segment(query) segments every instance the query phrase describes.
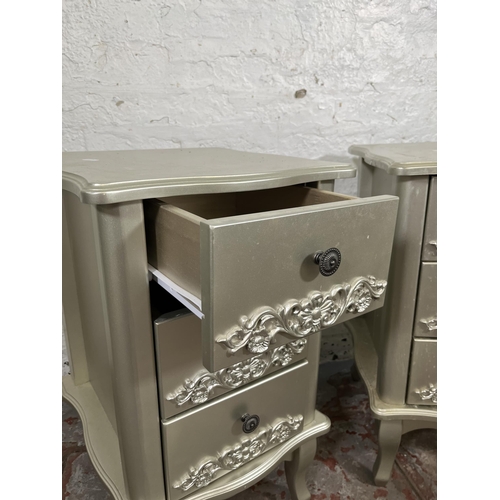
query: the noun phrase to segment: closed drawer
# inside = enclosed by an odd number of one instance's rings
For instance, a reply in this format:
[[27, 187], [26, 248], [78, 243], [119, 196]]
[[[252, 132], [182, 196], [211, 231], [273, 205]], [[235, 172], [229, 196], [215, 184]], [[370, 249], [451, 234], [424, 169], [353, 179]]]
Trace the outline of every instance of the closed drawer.
[[[202, 322], [203, 364], [210, 371], [217, 371], [291, 340], [302, 337], [383, 305], [398, 204], [398, 199], [390, 195], [361, 199], [305, 187], [290, 187], [278, 189], [250, 192], [178, 197], [151, 201], [145, 204], [148, 257], [150, 263], [170, 279], [201, 300]], [[334, 275], [323, 276], [314, 258], [316, 252], [334, 248], [328, 262], [341, 261]]]
[[308, 339], [296, 339], [278, 347], [274, 347], [266, 353], [254, 356], [234, 365], [215, 372], [209, 372], [202, 364], [201, 320], [186, 309], [162, 315], [154, 321], [154, 330], [157, 360], [161, 413], [163, 419], [169, 418], [221, 395], [259, 379], [296, 362], [306, 358], [308, 351]]
[[437, 405], [437, 340], [433, 339], [414, 339], [412, 344], [411, 363], [410, 367], [407, 400], [407, 404], [426, 405]]
[[437, 338], [437, 263], [425, 262], [421, 264], [420, 270], [418, 294], [415, 315], [414, 330], [413, 332], [415, 337], [424, 337]]
[[[311, 375], [308, 362], [304, 360], [259, 382], [249, 385], [220, 398], [163, 422], [164, 456], [169, 500], [177, 500], [192, 493], [268, 451], [283, 442], [298, 434], [312, 416], [306, 414], [308, 379]], [[248, 433], [244, 432], [242, 418], [246, 414], [259, 417], [260, 421], [256, 429]]]
[[428, 199], [423, 245], [422, 252], [422, 261], [437, 261], [437, 176], [433, 176], [430, 181], [430, 185]]

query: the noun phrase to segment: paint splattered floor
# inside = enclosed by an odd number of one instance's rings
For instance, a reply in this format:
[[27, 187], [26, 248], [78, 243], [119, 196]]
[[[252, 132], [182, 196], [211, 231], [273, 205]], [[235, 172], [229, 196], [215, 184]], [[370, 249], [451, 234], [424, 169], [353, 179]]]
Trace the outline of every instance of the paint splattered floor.
[[[317, 408], [332, 419], [332, 428], [328, 434], [319, 438], [316, 457], [308, 472], [307, 481], [313, 500], [358, 500], [386, 498], [390, 500], [432, 500], [437, 498], [437, 475], [436, 430], [419, 430], [404, 435], [396, 460], [391, 479], [385, 488], [373, 485], [371, 470], [377, 454], [376, 423], [370, 414], [367, 395], [362, 382], [355, 382], [351, 379], [349, 370], [351, 361], [324, 362], [320, 367], [317, 402]], [[85, 448], [81, 423], [77, 413], [69, 403], [63, 402], [63, 498], [69, 500], [113, 500], [111, 495], [95, 472]], [[230, 500], [290, 500], [283, 465], [248, 490], [235, 496]]]

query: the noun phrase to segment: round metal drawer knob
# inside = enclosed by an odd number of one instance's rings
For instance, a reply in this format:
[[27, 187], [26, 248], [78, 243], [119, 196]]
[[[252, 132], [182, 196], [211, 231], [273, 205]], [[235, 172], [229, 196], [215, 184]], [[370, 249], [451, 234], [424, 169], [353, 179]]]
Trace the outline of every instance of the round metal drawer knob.
[[341, 255], [340, 251], [336, 248], [331, 248], [323, 252], [317, 252], [314, 256], [314, 262], [319, 265], [319, 269], [320, 273], [324, 276], [329, 276], [334, 274], [338, 269], [340, 265], [341, 261]]
[[260, 417], [257, 415], [244, 414], [241, 418], [241, 420], [243, 423], [242, 429], [244, 433], [250, 433], [257, 429], [259, 425], [260, 421]]

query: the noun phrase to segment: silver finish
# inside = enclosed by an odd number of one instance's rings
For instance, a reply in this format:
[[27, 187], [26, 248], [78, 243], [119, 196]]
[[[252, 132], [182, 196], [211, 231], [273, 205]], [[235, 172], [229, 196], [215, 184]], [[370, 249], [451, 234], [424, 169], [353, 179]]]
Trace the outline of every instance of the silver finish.
[[288, 416], [286, 420], [282, 420], [262, 432], [257, 437], [240, 442], [231, 449], [227, 450], [219, 454], [217, 458], [212, 458], [190, 471], [187, 476], [178, 483], [174, 483], [173, 487], [187, 491], [193, 487], [200, 488], [206, 486], [216, 479], [216, 474], [221, 470], [234, 470], [257, 457], [266, 451], [270, 445], [280, 444], [290, 438], [300, 428], [303, 421], [303, 416], [299, 415], [294, 417]]
[[427, 208], [425, 228], [422, 252], [422, 261], [430, 261], [434, 262], [437, 261], [437, 175], [430, 178], [429, 196]]
[[[202, 464], [226, 450], [234, 447], [235, 443], [245, 438], [242, 428], [241, 417], [245, 413], [259, 415], [262, 430], [275, 425], [277, 420], [290, 415], [302, 415], [304, 427], [314, 419], [314, 405], [308, 392], [317, 376], [316, 351], [319, 347], [320, 337], [313, 336], [309, 339], [311, 360], [302, 360], [265, 377], [227, 393], [202, 405], [197, 406], [163, 422], [163, 438], [168, 492], [169, 500], [178, 500], [187, 494], [180, 489], [172, 487], [174, 483], [183, 481], [187, 471], [197, 464]], [[218, 479], [231, 472], [222, 468], [218, 473]], [[270, 442], [266, 450], [271, 450], [273, 446]], [[312, 392], [316, 393], [316, 388], [312, 387]], [[259, 434], [258, 428], [254, 435]]]
[[[90, 459], [108, 485], [124, 484], [119, 490], [124, 491], [130, 500], [145, 498], [165, 499], [159, 423], [158, 405], [148, 292], [147, 266], [142, 203], [136, 202], [100, 207], [83, 205], [73, 193], [63, 192], [64, 213], [63, 278], [64, 293], [63, 297], [71, 362], [75, 392], [67, 397], [80, 398], [79, 394], [94, 394], [88, 398], [82, 395], [80, 414], [99, 415], [98, 420], [89, 419], [87, 436], [98, 436], [101, 432], [95, 426], [112, 430], [118, 448], [119, 462], [113, 454], [114, 466], [103, 471], [103, 464], [110, 462], [106, 448], [92, 442], [88, 443]], [[145, 467], [149, 470], [147, 476], [141, 472]]]
[[417, 338], [413, 341], [408, 384], [407, 404], [429, 405], [433, 405], [437, 404], [437, 339]]
[[291, 364], [311, 356], [310, 350], [311, 338], [298, 340], [284, 344], [265, 354], [251, 357], [237, 364], [213, 373], [206, 370], [202, 362], [202, 351], [201, 322], [196, 316], [185, 309], [164, 315], [154, 321], [154, 330], [156, 346], [159, 392], [162, 419], [167, 419], [177, 414], [236, 388], [259, 379], [259, 368], [265, 369], [261, 376], [267, 376]]
[[316, 454], [317, 444], [316, 440], [310, 440], [293, 452], [293, 460], [285, 462], [285, 470], [292, 500], [310, 499], [311, 496], [307, 486], [306, 477], [306, 472], [309, 466], [312, 462]]
[[293, 341], [285, 345], [278, 348], [273, 351], [272, 360], [272, 364], [275, 366], [286, 366], [292, 362], [294, 354], [298, 354], [302, 352], [307, 344], [307, 339], [298, 339], [300, 340]]
[[[72, 379], [78, 385], [89, 381], [89, 375], [84, 337], [84, 330], [78, 295], [79, 282], [77, 278], [78, 268], [75, 264], [75, 259], [73, 255], [73, 249], [75, 246], [72, 242], [72, 236], [75, 232], [68, 223], [68, 217], [71, 221], [71, 214], [68, 214], [67, 201], [73, 197], [77, 201], [76, 197], [69, 193], [63, 193], [62, 202], [62, 295], [65, 325], [64, 330], [66, 345], [68, 349], [68, 353]], [[80, 230], [80, 234], [85, 231]], [[78, 210], [76, 211], [78, 217]]]
[[413, 333], [414, 337], [424, 337], [437, 338], [437, 262], [423, 262], [421, 265], [417, 300], [415, 310], [415, 319]]
[[194, 404], [198, 404], [206, 402], [209, 398], [213, 396], [215, 388], [221, 388], [229, 390], [237, 388], [244, 384], [261, 377], [267, 372], [270, 366], [281, 367], [286, 366], [292, 362], [294, 355], [302, 353], [307, 343], [307, 339], [300, 339], [281, 346], [266, 355], [256, 356], [227, 368], [211, 373], [207, 371], [201, 373], [191, 379], [187, 379], [182, 387], [176, 390], [175, 393], [167, 395], [166, 399], [180, 406], [189, 401]]
[[375, 484], [379, 486], [385, 486], [390, 479], [395, 458], [398, 450], [402, 435], [418, 429], [429, 428], [437, 429], [437, 421], [401, 420], [381, 420], [378, 431], [379, 451], [376, 461], [373, 468], [373, 475]]
[[373, 470], [375, 484], [382, 486], [386, 484], [391, 475], [395, 456], [398, 449], [402, 434], [421, 428], [437, 428], [437, 407], [428, 405], [397, 405], [389, 404], [380, 399], [377, 388], [377, 367], [379, 359], [372, 341], [371, 333], [367, 325], [366, 317], [358, 318], [345, 323], [353, 336], [355, 352], [355, 367], [354, 372], [362, 378], [366, 386], [370, 402], [370, 408], [375, 417], [380, 420], [380, 424], [378, 433], [379, 451]]
[[109, 343], [109, 353], [113, 369], [112, 378], [117, 430], [127, 488], [131, 500], [144, 498], [161, 499], [164, 495], [160, 425], [148, 286], [148, 277], [142, 201], [94, 207], [96, 220], [98, 254], [100, 258], [99, 266], [102, 277], [103, 302], [106, 321], [106, 337]]
[[188, 500], [226, 500], [243, 491], [263, 478], [277, 467], [281, 461], [285, 461], [286, 476], [292, 500], [309, 500], [311, 495], [308, 490], [305, 478], [305, 471], [311, 464], [314, 457], [314, 451], [317, 437], [327, 433], [330, 426], [329, 419], [322, 414], [316, 411], [314, 418], [310, 424], [304, 426], [303, 430], [275, 448], [270, 452], [261, 455], [250, 462], [211, 483], [207, 486], [201, 489], [192, 490], [188, 495]]
[[[236, 352], [229, 356], [227, 350], [216, 342], [216, 337], [231, 332], [242, 317], [265, 306], [273, 308], [294, 298], [302, 298], [314, 291], [327, 289], [336, 283], [349, 282], [356, 276], [376, 276], [381, 279], [387, 278], [391, 245], [398, 201], [395, 197], [387, 196], [359, 199], [308, 188], [290, 187], [281, 189], [242, 193], [227, 193], [198, 196], [186, 196], [156, 200], [146, 204], [148, 244], [148, 255], [151, 265], [194, 296], [201, 298], [203, 343], [203, 363], [211, 373], [266, 350], [266, 346], [255, 345], [252, 352]], [[321, 276], [314, 262], [314, 253], [319, 248], [327, 248], [333, 245], [343, 253], [345, 259], [333, 278]], [[383, 300], [371, 302], [371, 310], [383, 306]], [[301, 230], [307, 226], [307, 238], [302, 237]], [[341, 316], [337, 322], [346, 320]]]
[[357, 368], [368, 389], [372, 411], [381, 422], [379, 434], [379, 456], [374, 467], [375, 484], [384, 485], [389, 478], [402, 433], [418, 428], [437, 427], [437, 408], [432, 401], [433, 395], [426, 392], [432, 383], [435, 387], [436, 363], [435, 352], [437, 328], [436, 291], [437, 229], [437, 167], [435, 143], [350, 146], [349, 151], [360, 156], [356, 162], [359, 166], [359, 196], [386, 194], [397, 195], [400, 199], [385, 307], [350, 323], [354, 343]]
[[244, 347], [253, 353], [267, 351], [273, 341], [276, 334], [282, 333], [297, 337], [303, 337], [317, 332], [334, 324], [346, 311], [352, 313], [363, 313], [371, 304], [373, 299], [379, 299], [385, 291], [387, 283], [385, 280], [378, 280], [372, 276], [355, 278], [351, 282], [333, 286], [328, 292], [311, 292], [307, 299], [289, 301], [285, 304], [276, 308], [263, 308], [249, 317], [242, 317], [238, 326], [225, 336], [217, 338], [217, 342], [226, 346], [230, 352], [235, 352]]
[[369, 318], [365, 316], [357, 318], [346, 323], [346, 326], [352, 335], [354, 343], [354, 355], [356, 367], [353, 371], [361, 377], [366, 386], [370, 402], [370, 409], [376, 419], [383, 420], [400, 420], [407, 422], [415, 420], [426, 423], [422, 426], [432, 427], [437, 418], [437, 407], [427, 406], [422, 405], [418, 406], [405, 404], [397, 405], [387, 403], [380, 398], [377, 385], [377, 377], [379, 358], [375, 348], [370, 330], [367, 323]]
[[426, 388], [414, 391], [418, 394], [418, 395], [423, 402], [430, 400], [433, 403], [437, 404], [437, 388], [432, 384], [428, 384], [430, 385]]
[[[382, 281], [387, 279], [398, 200], [394, 197], [379, 196], [368, 199], [356, 199], [254, 214], [208, 220], [200, 222], [201, 290], [202, 307], [205, 317], [202, 323], [204, 364], [209, 371], [216, 371], [257, 353], [267, 350], [268, 334], [264, 334], [261, 338], [253, 337], [250, 350], [238, 350], [238, 345], [230, 346], [235, 352], [230, 357], [224, 342], [216, 342], [220, 336], [231, 335], [235, 328], [245, 328], [240, 322], [243, 315], [256, 314], [264, 305], [276, 311], [275, 304], [284, 305], [293, 298], [308, 297], [308, 293], [329, 289], [336, 283], [350, 283], [357, 276], [375, 276]], [[332, 246], [338, 247], [344, 257], [342, 264], [334, 276], [326, 278], [320, 275], [313, 259], [315, 250]], [[384, 297], [372, 302], [366, 312], [383, 306]], [[345, 314], [336, 319], [337, 324], [349, 318]], [[307, 238], [302, 237], [302, 230], [307, 226]], [[361, 314], [353, 310], [352, 314]]]
[[414, 328], [414, 312], [419, 280], [421, 254], [429, 180], [427, 176], [391, 176], [382, 170], [370, 166], [362, 161], [360, 172], [360, 190], [366, 193], [377, 194], [387, 192], [398, 196], [400, 200], [392, 253], [391, 265], [384, 308], [372, 314], [368, 318], [378, 356], [383, 362], [379, 362], [377, 390], [381, 399], [392, 405], [401, 405], [405, 403], [412, 336]]
[[437, 143], [433, 142], [420, 143], [384, 144], [353, 145], [348, 148], [349, 153], [362, 157], [367, 164], [385, 171], [391, 175], [411, 176], [418, 175], [433, 175], [437, 174]]
[[96, 204], [107, 204], [152, 198], [190, 194], [257, 190], [310, 182], [353, 177], [357, 174], [355, 170], [349, 163], [313, 160], [275, 155], [237, 151], [218, 148], [199, 148], [195, 149], [185, 149], [122, 151], [72, 152], [63, 153], [63, 190], [73, 192], [83, 203]]
[[422, 319], [421, 318], [420, 323], [422, 323], [426, 326], [428, 331], [431, 332], [436, 331], [437, 329], [437, 318], [433, 317], [434, 318]]
[[[299, 200], [305, 195], [307, 207], [297, 206], [287, 187], [278, 201], [272, 193], [263, 193], [269, 188], [354, 176], [354, 169], [348, 165], [222, 150], [87, 152], [65, 154], [63, 170], [64, 210], [63, 233], [65, 309], [73, 377], [65, 378], [63, 395], [75, 403], [83, 420], [90, 458], [117, 500], [210, 500], [222, 500], [256, 483], [281, 461], [292, 461], [286, 467], [292, 500], [305, 500], [309, 497], [304, 474], [313, 457], [316, 437], [327, 432], [330, 421], [315, 410], [320, 338], [318, 334], [294, 342], [299, 353], [290, 352], [290, 338], [276, 338], [276, 356], [264, 376], [238, 388], [216, 388], [211, 400], [197, 406], [189, 399], [181, 408], [164, 399], [187, 379], [203, 372], [203, 355], [219, 370], [246, 360], [252, 355], [219, 351], [214, 363], [214, 336], [233, 327], [245, 311], [256, 311], [263, 304], [285, 304], [293, 297], [306, 297], [312, 290], [327, 291], [333, 283], [319, 277], [311, 256], [315, 250], [336, 245], [348, 258], [336, 274], [339, 283], [348, 283], [356, 276], [387, 277], [390, 248], [398, 200], [389, 196], [360, 200], [332, 193], [322, 194], [295, 187]], [[219, 215], [201, 222], [195, 217], [177, 227], [177, 241], [184, 245], [184, 228], [193, 228], [196, 244], [176, 263], [203, 261], [199, 272], [187, 273], [208, 311], [202, 336], [200, 319], [177, 310], [168, 321], [163, 317], [154, 321], [156, 352], [153, 348], [147, 260], [143, 203], [147, 198], [193, 194], [234, 196], [238, 190], [251, 210], [235, 217]], [[200, 464], [232, 449], [243, 437], [240, 418], [242, 414], [258, 415], [263, 429], [274, 429], [286, 414], [303, 417], [293, 432], [283, 427], [277, 438], [269, 437], [265, 451], [235, 469], [217, 471], [217, 480], [200, 489], [173, 489], [173, 481], [183, 478], [193, 464]], [[243, 267], [244, 272], [237, 280], [230, 270]], [[209, 331], [209, 350], [200, 351]], [[376, 309], [384, 297], [374, 305], [373, 301], [364, 312]], [[258, 206], [265, 197], [271, 208]], [[260, 437], [260, 427], [251, 435]], [[238, 266], [237, 257], [247, 265]], [[333, 236], [325, 228], [335, 228]]]
[[[70, 375], [65, 375], [63, 381], [62, 396], [75, 407], [81, 420], [86, 449], [93, 465], [101, 478], [111, 493], [114, 499], [125, 500], [130, 498], [128, 494], [123, 473], [120, 445], [116, 431], [111, 424], [90, 382], [83, 383], [76, 385]], [[100, 425], [95, 425], [96, 421]]]
[[374, 481], [377, 486], [385, 486], [389, 480], [392, 473], [393, 464], [400, 444], [403, 430], [403, 422], [400, 420], [379, 420], [378, 434], [379, 448], [373, 471]]

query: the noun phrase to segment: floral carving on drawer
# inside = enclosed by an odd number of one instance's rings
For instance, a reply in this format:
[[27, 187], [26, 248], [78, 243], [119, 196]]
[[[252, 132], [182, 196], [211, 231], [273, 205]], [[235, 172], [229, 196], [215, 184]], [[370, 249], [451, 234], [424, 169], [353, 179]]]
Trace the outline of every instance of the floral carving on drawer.
[[254, 357], [213, 373], [207, 371], [200, 374], [192, 380], [186, 380], [183, 386], [176, 390], [174, 394], [169, 394], [166, 399], [174, 402], [179, 406], [189, 401], [195, 404], [200, 404], [205, 402], [212, 396], [216, 388], [233, 389], [245, 384], [260, 377], [272, 366], [286, 366], [292, 362], [295, 355], [300, 354], [304, 349], [307, 344], [307, 339], [300, 339], [281, 346], [269, 353]]
[[364, 312], [371, 304], [373, 300], [380, 298], [385, 291], [387, 284], [386, 280], [378, 280], [372, 276], [354, 278], [351, 282], [335, 285], [327, 292], [311, 292], [307, 298], [299, 300], [291, 300], [286, 303], [275, 308], [265, 307], [258, 310], [249, 317], [243, 316], [237, 326], [225, 336], [218, 338], [217, 342], [225, 346], [233, 354], [245, 346], [250, 353], [262, 353], [268, 350], [277, 333], [282, 333], [297, 337], [304, 337], [331, 326], [347, 311], [354, 314]]
[[192, 468], [186, 477], [180, 482], [173, 485], [174, 488], [186, 491], [193, 487], [200, 488], [206, 486], [215, 480], [217, 472], [221, 470], [234, 470], [251, 461], [266, 451], [272, 446], [282, 443], [287, 440], [298, 431], [302, 424], [303, 420], [303, 416], [299, 415], [294, 417], [290, 416], [274, 425], [269, 427], [254, 438], [243, 441], [219, 454], [217, 458], [210, 458], [201, 465], [196, 468]]
[[437, 330], [437, 318], [433, 317], [434, 318], [423, 319], [419, 321], [424, 324], [427, 327], [428, 331], [433, 331]]
[[421, 390], [417, 390], [415, 391], [422, 401], [429, 401], [429, 400], [433, 403], [437, 404], [437, 388], [433, 384], [429, 384], [428, 388], [423, 389]]

